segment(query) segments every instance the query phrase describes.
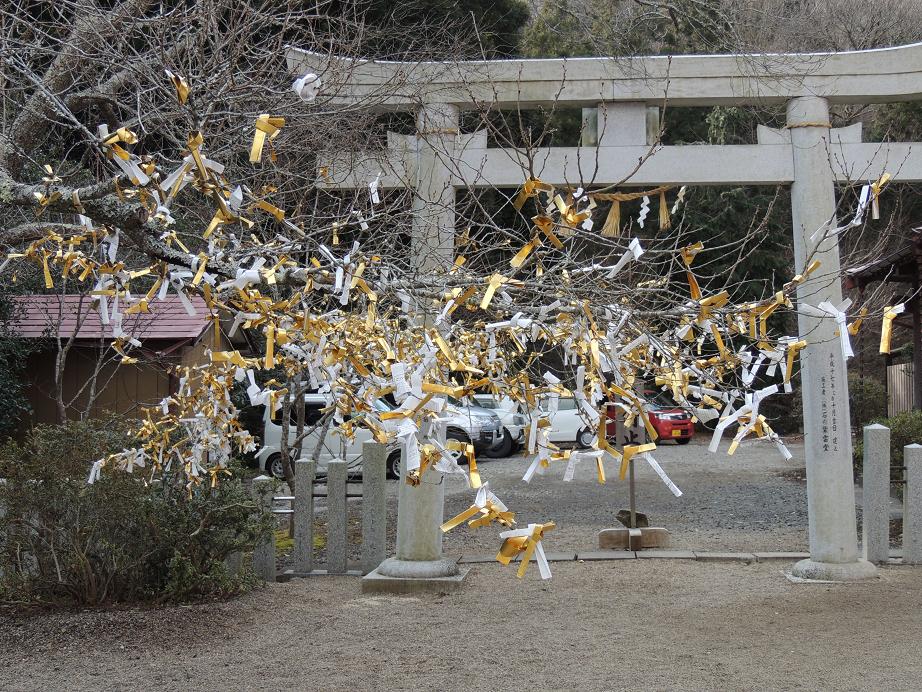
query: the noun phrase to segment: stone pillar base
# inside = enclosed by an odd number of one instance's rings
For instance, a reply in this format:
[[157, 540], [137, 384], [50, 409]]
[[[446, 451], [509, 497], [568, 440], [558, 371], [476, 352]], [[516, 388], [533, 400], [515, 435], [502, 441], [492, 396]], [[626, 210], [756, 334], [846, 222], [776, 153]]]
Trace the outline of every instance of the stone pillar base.
[[407, 561], [389, 558], [362, 579], [362, 593], [408, 593], [431, 592], [451, 592], [459, 589], [468, 573], [470, 568], [459, 568], [456, 560], [448, 559], [429, 561]]
[[437, 560], [426, 561], [422, 560], [403, 560], [393, 557], [385, 560], [375, 569], [380, 575], [396, 578], [433, 578], [448, 577], [458, 575], [459, 569], [456, 560], [444, 558]]
[[878, 572], [876, 566], [866, 560], [860, 559], [853, 562], [843, 563], [836, 563], [818, 562], [811, 559], [805, 559], [796, 563], [790, 571], [793, 576], [804, 579], [827, 581], [849, 582], [869, 580], [878, 576]]

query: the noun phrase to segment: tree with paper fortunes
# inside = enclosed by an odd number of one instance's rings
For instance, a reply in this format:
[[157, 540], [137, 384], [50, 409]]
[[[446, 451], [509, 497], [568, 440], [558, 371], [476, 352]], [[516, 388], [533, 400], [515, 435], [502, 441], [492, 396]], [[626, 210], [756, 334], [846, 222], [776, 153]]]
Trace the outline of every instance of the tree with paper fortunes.
[[[258, 2], [151, 3], [127, 0], [105, 10], [85, 2], [26, 3], [17, 15], [6, 13], [3, 41], [4, 115], [0, 154], [0, 211], [9, 271], [30, 274], [41, 291], [84, 293], [112, 333], [111, 350], [126, 368], [144, 355], [123, 321], [173, 295], [190, 311], [205, 309], [217, 332], [230, 339], [246, 334], [248, 347], [211, 352], [206, 364], [177, 370], [178, 389], [149, 410], [137, 429], [137, 447], [107, 455], [88, 470], [91, 483], [102, 473], [141, 472], [199, 493], [221, 482], [231, 456], [254, 448], [254, 440], [238, 419], [241, 399], [287, 421], [290, 404], [308, 390], [325, 395], [324, 434], [348, 438], [363, 426], [380, 442], [400, 441], [408, 470], [401, 482], [419, 483], [426, 474], [457, 474], [471, 485], [477, 524], [513, 525], [513, 513], [482, 485], [469, 445], [445, 439], [442, 415], [447, 400], [485, 391], [513, 398], [529, 421], [526, 452], [534, 458], [529, 474], [572, 474], [582, 460], [602, 483], [612, 472], [623, 478], [630, 458], [646, 460], [672, 486], [653, 456], [656, 439], [640, 384], [664, 391], [697, 417], [733, 434], [733, 448], [747, 435], [766, 437], [788, 453], [758, 408], [765, 398], [790, 386], [802, 341], [774, 333], [772, 323], [790, 307], [798, 276], [778, 291], [737, 303], [717, 273], [696, 272], [709, 249], [683, 232], [684, 189], [666, 187], [640, 191], [550, 186], [524, 167], [519, 189], [470, 191], [458, 204], [455, 246], [422, 271], [410, 251], [414, 193], [381, 189], [376, 178], [356, 194], [325, 191], [323, 157], [382, 147], [394, 119], [378, 115], [373, 103], [337, 106], [326, 95], [349, 75], [288, 75], [284, 58], [287, 43], [346, 55], [361, 53], [366, 27], [348, 15], [289, 10]], [[594, 439], [589, 449], [561, 450], [547, 440], [549, 420], [560, 396], [573, 396]], [[542, 133], [523, 128], [521, 119], [474, 114], [464, 127], [487, 130], [493, 139], [518, 142], [526, 154], [542, 142]], [[649, 430], [651, 442], [619, 447], [606, 437], [606, 409], [610, 401]], [[760, 230], [757, 220], [717, 250], [742, 262]], [[535, 530], [511, 529], [508, 557], [534, 543], [551, 524], [535, 524]], [[397, 407], [383, 414], [373, 403], [387, 396]], [[287, 449], [285, 474], [293, 482]], [[310, 426], [298, 420], [301, 439]]]

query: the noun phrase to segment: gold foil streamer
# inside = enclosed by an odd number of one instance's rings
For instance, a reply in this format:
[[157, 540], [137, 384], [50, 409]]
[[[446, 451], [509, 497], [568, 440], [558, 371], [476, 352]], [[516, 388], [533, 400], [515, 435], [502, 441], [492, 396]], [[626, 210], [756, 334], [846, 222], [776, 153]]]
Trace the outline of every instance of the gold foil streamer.
[[276, 138], [286, 121], [283, 117], [273, 117], [268, 114], [261, 114], [256, 121], [254, 137], [250, 153], [249, 159], [251, 163], [256, 163], [261, 161], [264, 146], [268, 139], [269, 143]]

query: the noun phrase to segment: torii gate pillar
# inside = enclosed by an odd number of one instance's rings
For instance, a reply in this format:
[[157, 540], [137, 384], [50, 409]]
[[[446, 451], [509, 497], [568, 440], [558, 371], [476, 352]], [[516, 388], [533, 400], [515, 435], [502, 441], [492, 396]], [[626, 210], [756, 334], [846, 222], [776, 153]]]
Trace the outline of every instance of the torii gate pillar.
[[458, 137], [459, 119], [459, 110], [457, 106], [441, 103], [421, 105], [417, 113], [417, 125], [416, 174], [412, 212], [412, 260], [414, 268], [422, 274], [437, 268], [446, 268], [452, 264], [455, 238], [455, 191], [451, 170], [447, 164], [455, 155], [455, 142]]
[[[832, 580], [860, 580], [876, 576], [876, 566], [858, 557], [855, 500], [852, 464], [852, 452], [846, 365], [834, 320], [813, 317], [799, 312], [799, 334], [809, 342], [801, 354], [801, 384], [805, 438], [810, 558], [797, 563], [791, 572], [801, 578]], [[791, 194], [796, 271], [802, 274], [809, 262], [817, 258], [821, 266], [797, 288], [797, 302], [815, 305], [825, 300], [839, 306], [842, 300], [838, 243], [834, 235], [817, 242], [824, 230], [835, 226], [835, 198], [833, 172], [830, 167], [830, 130], [828, 101], [819, 97], [797, 97], [787, 103], [787, 123], [791, 136], [794, 173]], [[818, 228], [821, 232], [811, 241]]]

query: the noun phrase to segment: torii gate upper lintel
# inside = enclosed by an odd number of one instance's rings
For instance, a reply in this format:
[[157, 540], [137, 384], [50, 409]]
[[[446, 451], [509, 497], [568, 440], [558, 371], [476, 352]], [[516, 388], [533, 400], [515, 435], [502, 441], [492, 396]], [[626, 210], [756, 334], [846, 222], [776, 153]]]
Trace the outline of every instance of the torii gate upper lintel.
[[[835, 183], [875, 178], [887, 169], [897, 181], [922, 181], [922, 143], [862, 143], [860, 125], [833, 130], [829, 124], [829, 104], [891, 102], [922, 99], [922, 43], [893, 48], [841, 53], [554, 59], [416, 63], [376, 62], [332, 57], [295, 49], [288, 53], [289, 70], [294, 74], [320, 73], [326, 97], [345, 106], [365, 102], [384, 110], [416, 110], [418, 135], [390, 137], [388, 155], [331, 163], [328, 187], [359, 190], [381, 172], [382, 188], [414, 187], [414, 235], [420, 247], [430, 245], [450, 263], [453, 245], [455, 189], [469, 187], [518, 187], [523, 181], [520, 152], [487, 148], [484, 134], [458, 134], [459, 111], [483, 106], [526, 109], [554, 103], [598, 109], [598, 133], [583, 137], [588, 146], [547, 148], [531, 152], [545, 182], [609, 185], [628, 177], [640, 157], [649, 156], [627, 184], [643, 186], [671, 183], [696, 185], [791, 184], [796, 271], [803, 272], [808, 257], [821, 260], [824, 271], [799, 285], [798, 302], [841, 304], [841, 284], [828, 278], [840, 268], [837, 239], [833, 236], [817, 242], [815, 232], [835, 223]], [[852, 580], [872, 577], [877, 569], [858, 554], [846, 367], [833, 321], [799, 312], [799, 331], [809, 343], [802, 353], [802, 387], [811, 557], [795, 565], [794, 574], [805, 578]], [[721, 146], [660, 146], [650, 155], [649, 110], [666, 100], [671, 107], [786, 103], [788, 124], [783, 131], [759, 127], [758, 144]], [[595, 170], [593, 181], [581, 181], [578, 170]], [[439, 152], [452, 154], [452, 166], [440, 159]], [[423, 257], [421, 268], [434, 261]]]

